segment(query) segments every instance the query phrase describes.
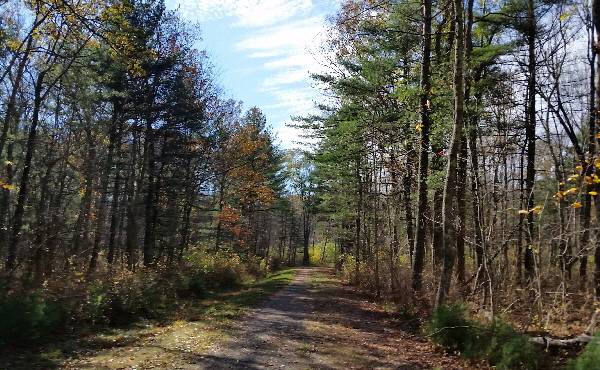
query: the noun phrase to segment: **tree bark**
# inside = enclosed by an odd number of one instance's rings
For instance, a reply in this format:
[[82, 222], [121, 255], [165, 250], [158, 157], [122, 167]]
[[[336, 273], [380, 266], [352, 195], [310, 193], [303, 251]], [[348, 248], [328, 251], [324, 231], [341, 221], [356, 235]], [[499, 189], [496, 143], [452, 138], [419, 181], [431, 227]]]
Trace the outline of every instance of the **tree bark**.
[[425, 248], [427, 224], [428, 196], [427, 181], [429, 168], [430, 124], [430, 119], [429, 112], [430, 108], [431, 74], [430, 70], [431, 66], [431, 54], [432, 4], [431, 0], [422, 0], [421, 4], [423, 21], [422, 28], [422, 48], [423, 56], [420, 80], [420, 102], [421, 128], [419, 148], [418, 194], [415, 237], [413, 251], [414, 260], [412, 267], [412, 288], [414, 292], [420, 292], [422, 288], [422, 273], [424, 266]]
[[100, 196], [97, 202], [97, 215], [94, 238], [90, 261], [88, 267], [88, 273], [94, 272], [97, 266], [98, 256], [103, 235], [106, 215], [108, 189], [109, 181], [112, 170], [115, 148], [118, 144], [119, 138], [119, 128], [121, 117], [121, 102], [115, 102], [113, 108], [113, 115], [111, 125], [109, 129], [109, 141], [107, 151], [107, 156], [100, 181]]
[[[526, 207], [530, 209], [534, 208], [535, 201], [533, 192], [536, 172], [535, 166], [536, 146], [536, 94], [535, 90], [536, 86], [536, 64], [535, 53], [536, 23], [534, 9], [534, 0], [528, 0], [528, 29], [527, 33], [528, 55], [528, 82], [527, 86], [528, 98], [526, 132], [527, 151], [526, 149], [527, 163], [525, 185], [525, 191]], [[534, 235], [534, 212], [528, 212], [526, 219], [527, 229], [525, 234], [527, 243], [524, 254], [524, 270], [527, 280], [531, 280], [534, 275], [535, 264], [532, 246]]]
[[13, 219], [11, 234], [8, 246], [8, 252], [5, 264], [5, 269], [11, 273], [16, 266], [17, 253], [18, 245], [20, 240], [25, 208], [25, 204], [28, 196], [31, 167], [35, 148], [37, 132], [37, 127], [39, 123], [39, 118], [43, 97], [42, 92], [46, 71], [40, 71], [37, 77], [34, 90], [34, 101], [32, 115], [32, 121], [29, 130], [26, 146], [26, 151], [23, 166], [23, 171], [21, 177], [19, 191]]
[[452, 272], [456, 256], [456, 237], [455, 222], [463, 223], [465, 221], [457, 218], [455, 202], [456, 198], [457, 172], [463, 134], [464, 105], [464, 20], [462, 0], [454, 0], [455, 20], [454, 19], [456, 35], [455, 41], [454, 74], [454, 121], [453, 132], [447, 167], [446, 179], [444, 186], [444, 196], [442, 208], [444, 241], [442, 252], [443, 256], [442, 267], [435, 303], [436, 307], [444, 304], [448, 296], [451, 284]]

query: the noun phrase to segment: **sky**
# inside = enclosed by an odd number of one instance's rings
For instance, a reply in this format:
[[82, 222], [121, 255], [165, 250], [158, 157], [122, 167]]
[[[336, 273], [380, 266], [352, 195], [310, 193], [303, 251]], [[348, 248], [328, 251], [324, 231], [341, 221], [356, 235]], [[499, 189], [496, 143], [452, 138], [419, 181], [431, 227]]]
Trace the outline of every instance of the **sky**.
[[183, 18], [199, 26], [202, 39], [197, 48], [206, 50], [215, 68], [216, 77], [228, 97], [243, 101], [246, 109], [256, 105], [262, 110], [282, 146], [288, 148], [298, 146], [297, 142], [302, 140], [297, 130], [286, 125], [292, 116], [305, 115], [314, 109], [314, 102], [319, 99], [319, 91], [313, 87], [308, 73], [320, 72], [323, 68], [318, 61], [319, 47], [327, 37], [327, 18], [336, 11], [340, 0], [167, 0], [167, 8], [178, 9]]

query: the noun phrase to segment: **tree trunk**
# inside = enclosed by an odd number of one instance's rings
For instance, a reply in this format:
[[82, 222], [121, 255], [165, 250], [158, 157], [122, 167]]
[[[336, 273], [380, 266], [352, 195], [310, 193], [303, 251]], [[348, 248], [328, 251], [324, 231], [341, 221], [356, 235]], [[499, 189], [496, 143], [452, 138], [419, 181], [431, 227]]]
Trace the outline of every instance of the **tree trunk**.
[[463, 5], [462, 0], [454, 0], [455, 19], [456, 41], [454, 64], [454, 123], [453, 132], [447, 167], [442, 210], [443, 218], [442, 222], [444, 235], [442, 252], [443, 256], [442, 266], [435, 305], [439, 306], [444, 304], [449, 293], [454, 263], [456, 255], [456, 238], [455, 221], [462, 224], [465, 220], [457, 219], [455, 202], [456, 198], [457, 172], [463, 134], [464, 104], [464, 36]]
[[[72, 238], [72, 244], [70, 253], [73, 258], [76, 258], [81, 249], [81, 243], [86, 249], [89, 242], [89, 231], [90, 217], [92, 205], [92, 194], [93, 190], [95, 165], [96, 156], [95, 139], [92, 135], [91, 124], [91, 117], [86, 117], [86, 126], [87, 150], [83, 196], [81, 200], [79, 212]], [[67, 267], [70, 263], [67, 259]]]
[[145, 201], [145, 225], [143, 249], [144, 254], [143, 259], [144, 266], [148, 267], [152, 265], [154, 260], [155, 236], [154, 227], [155, 187], [155, 169], [154, 152], [155, 148], [154, 141], [154, 132], [151, 121], [147, 120], [146, 126], [145, 159], [145, 165], [147, 169], [147, 185]]
[[[535, 90], [536, 86], [536, 68], [535, 51], [536, 23], [534, 11], [534, 0], [528, 0], [528, 32], [527, 36], [528, 50], [528, 83], [527, 87], [528, 97], [526, 132], [527, 150], [527, 164], [525, 186], [525, 191], [526, 207], [530, 209], [534, 208], [535, 201], [533, 192], [535, 179], [536, 133], [536, 94]], [[525, 234], [527, 243], [525, 247], [524, 264], [524, 271], [528, 280], [532, 280], [534, 273], [534, 258], [532, 246], [534, 235], [534, 212], [529, 212], [526, 218], [527, 230]]]
[[109, 141], [107, 151], [107, 156], [100, 181], [100, 196], [97, 202], [97, 215], [94, 239], [91, 256], [88, 268], [88, 272], [90, 273], [94, 272], [97, 266], [98, 256], [103, 235], [106, 215], [108, 188], [110, 176], [112, 169], [114, 157], [115, 147], [118, 146], [119, 136], [119, 128], [121, 117], [121, 110], [120, 101], [113, 106], [113, 114], [109, 135]]
[[2, 156], [7, 139], [9, 130], [15, 125], [18, 120], [17, 103], [17, 97], [23, 77], [25, 67], [29, 58], [32, 47], [33, 37], [29, 35], [25, 50], [17, 68], [16, 74], [15, 75], [12, 89], [6, 107], [5, 116], [0, 137], [0, 158]]
[[112, 266], [115, 257], [116, 239], [117, 228], [119, 223], [119, 208], [120, 188], [120, 184], [121, 178], [119, 165], [117, 165], [114, 183], [113, 188], [110, 223], [109, 240], [107, 259], [107, 263]]
[[425, 248], [427, 224], [428, 195], [427, 182], [429, 166], [430, 126], [430, 115], [429, 117], [430, 104], [431, 76], [430, 77], [431, 55], [431, 42], [432, 4], [431, 0], [422, 0], [422, 14], [423, 18], [422, 31], [422, 44], [423, 58], [420, 79], [420, 106], [421, 124], [418, 180], [418, 206], [417, 210], [415, 238], [413, 250], [414, 261], [412, 267], [412, 288], [414, 292], [420, 292], [422, 287], [422, 273], [424, 266]]
[[25, 155], [17, 200], [17, 204], [15, 208], [12, 227], [11, 234], [8, 246], [8, 252], [5, 264], [5, 269], [11, 273], [16, 266], [17, 252], [18, 245], [20, 240], [25, 208], [25, 204], [28, 196], [31, 167], [36, 144], [37, 128], [39, 121], [39, 116], [42, 103], [42, 90], [46, 71], [43, 71], [38, 74], [35, 85], [34, 96], [34, 101], [32, 115], [32, 119], [26, 144], [26, 151]]
[[[600, 72], [600, 59], [598, 56], [600, 49], [600, 0], [593, 0], [592, 14], [593, 26], [595, 30], [596, 43], [593, 45], [592, 50], [591, 86], [594, 87], [591, 92], [595, 96], [591, 100], [591, 111], [593, 112], [594, 124], [593, 131], [590, 122], [590, 142], [595, 142], [597, 140], [595, 133], [600, 126], [600, 113], [598, 112], [597, 105], [600, 104]], [[600, 238], [597, 237], [594, 256], [595, 269], [594, 272], [594, 278], [595, 294], [596, 300], [600, 300]], [[596, 206], [600, 213], [600, 208], [597, 203]], [[591, 35], [595, 35], [593, 31]]]
[[466, 202], [465, 198], [467, 182], [466, 183], [468, 154], [466, 137], [462, 134], [461, 138], [460, 149], [458, 161], [456, 194], [457, 210], [458, 223], [456, 225], [457, 230], [456, 235], [457, 270], [456, 272], [457, 282], [462, 285], [465, 280], [465, 235], [466, 227], [465, 223], [466, 217]]

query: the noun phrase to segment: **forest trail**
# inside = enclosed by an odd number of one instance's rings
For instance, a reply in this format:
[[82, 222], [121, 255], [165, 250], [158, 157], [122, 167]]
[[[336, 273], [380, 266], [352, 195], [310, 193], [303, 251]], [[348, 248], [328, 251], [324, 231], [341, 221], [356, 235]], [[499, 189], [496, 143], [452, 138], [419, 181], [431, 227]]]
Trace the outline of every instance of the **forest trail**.
[[[209, 338], [210, 343], [201, 345], [195, 342], [194, 332], [205, 328], [190, 329], [191, 323], [183, 323], [167, 331], [150, 335], [148, 339], [103, 350], [78, 359], [64, 368], [93, 369], [141, 369], [154, 368], [185, 369], [425, 369], [437, 368], [448, 369], [459, 369], [470, 368], [465, 361], [437, 352], [431, 344], [417, 334], [413, 324], [408, 320], [386, 312], [376, 305], [367, 301], [349, 287], [342, 285], [329, 269], [317, 268], [299, 268], [292, 283], [227, 325], [224, 335], [217, 335]], [[166, 338], [179, 337], [188, 342], [186, 346], [174, 348]], [[197, 339], [207, 341], [204, 335]]]
[[356, 293], [342, 286], [329, 269], [303, 268], [298, 270], [294, 281], [286, 288], [274, 295], [244, 318], [230, 340], [213, 347], [207, 355], [201, 357], [196, 365], [198, 368], [249, 369], [283, 368], [288, 369], [415, 369], [441, 367], [445, 369], [460, 368], [461, 363], [452, 358], [433, 352], [429, 344], [399, 327], [400, 322], [394, 322], [394, 318], [376, 306], [358, 298]]

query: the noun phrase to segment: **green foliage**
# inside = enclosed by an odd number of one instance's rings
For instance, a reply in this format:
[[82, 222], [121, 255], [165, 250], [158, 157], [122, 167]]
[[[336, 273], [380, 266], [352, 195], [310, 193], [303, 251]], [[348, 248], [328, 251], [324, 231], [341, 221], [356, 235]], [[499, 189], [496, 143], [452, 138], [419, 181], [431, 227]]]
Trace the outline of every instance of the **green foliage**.
[[336, 258], [336, 252], [334, 243], [328, 242], [325, 246], [321, 243], [309, 247], [310, 252], [309, 253], [311, 261], [310, 260], [311, 265], [324, 265], [328, 266], [333, 264]]
[[476, 324], [467, 318], [467, 311], [465, 306], [461, 304], [454, 304], [450, 305], [445, 305], [438, 308], [434, 311], [430, 320], [426, 328], [427, 335], [437, 344], [449, 350], [465, 353], [471, 350], [471, 346], [479, 340], [478, 335], [480, 331]]
[[270, 271], [276, 271], [280, 269], [282, 265], [282, 262], [279, 256], [271, 256], [268, 258], [267, 265], [267, 269]]
[[434, 312], [426, 328], [426, 332], [434, 342], [448, 350], [455, 351], [468, 358], [487, 359], [491, 365], [498, 369], [539, 369], [541, 362], [541, 352], [529, 341], [527, 337], [518, 333], [509, 325], [498, 319], [493, 320], [491, 324], [485, 326], [469, 318], [466, 307], [462, 304], [453, 304], [439, 307]]
[[[179, 298], [205, 296], [215, 291], [221, 291], [241, 287], [250, 275], [257, 277], [265, 276], [266, 264], [255, 257], [249, 257], [243, 260], [236, 254], [224, 251], [212, 254], [201, 252], [192, 253], [187, 262], [174, 271], [161, 272], [148, 270], [142, 270], [134, 273], [124, 272], [103, 280], [98, 280], [83, 288], [81, 296], [58, 301], [46, 294], [23, 294], [0, 297], [0, 344], [21, 345], [47, 338], [50, 334], [64, 332], [67, 324], [92, 327], [101, 326], [121, 326], [130, 324], [141, 318], [154, 319], [164, 319], [175, 307]], [[269, 277], [257, 283], [253, 291], [239, 295], [241, 301], [230, 303], [241, 306], [245, 306], [259, 298], [264, 294], [280, 288], [282, 284], [287, 284], [294, 272], [290, 270]]]
[[172, 276], [167, 276], [156, 273], [140, 272], [136, 274], [129, 274], [109, 282], [92, 286], [89, 291], [87, 301], [80, 304], [79, 320], [93, 324], [124, 325], [130, 323], [138, 318], [148, 318], [152, 319], [161, 318], [171, 307], [177, 298], [176, 293], [179, 289], [179, 279]]
[[567, 370], [596, 370], [600, 369], [600, 332], [598, 332], [590, 343], [586, 347], [579, 357], [569, 362], [567, 366]]
[[63, 328], [66, 322], [67, 318], [66, 312], [58, 303], [44, 300], [39, 294], [32, 294], [24, 296], [5, 296], [0, 299], [0, 344], [11, 344], [15, 345], [26, 344], [30, 344], [51, 334]]
[[196, 251], [191, 254], [187, 260], [190, 269], [189, 274], [188, 287], [192, 293], [198, 296], [204, 296], [208, 290], [220, 290], [237, 288], [241, 286], [244, 280], [248, 275], [247, 267], [242, 260], [237, 254], [226, 251], [221, 251], [214, 253], [209, 253], [202, 251]]
[[499, 319], [495, 319], [485, 330], [485, 334], [482, 338], [481, 345], [485, 355], [484, 357], [488, 358], [490, 363], [499, 369], [539, 369], [541, 358], [541, 354], [539, 350], [534, 344], [529, 341], [529, 338], [516, 332], [511, 326]]

